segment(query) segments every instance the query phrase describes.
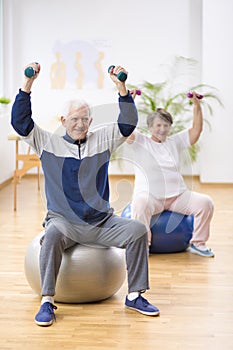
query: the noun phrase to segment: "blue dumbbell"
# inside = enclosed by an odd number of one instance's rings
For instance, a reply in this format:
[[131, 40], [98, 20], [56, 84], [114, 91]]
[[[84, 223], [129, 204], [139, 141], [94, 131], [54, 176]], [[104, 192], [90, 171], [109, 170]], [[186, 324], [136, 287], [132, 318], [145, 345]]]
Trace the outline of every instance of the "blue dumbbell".
[[[25, 76], [27, 76], [29, 78], [33, 77], [36, 73], [35, 69], [34, 68], [29, 66], [30, 67], [27, 67], [24, 71]], [[36, 61], [35, 64], [38, 64]]]
[[[124, 72], [120, 72], [117, 74], [115, 74], [120, 81], [123, 82], [127, 79], [127, 74]], [[112, 65], [108, 68], [108, 72], [109, 74], [113, 67], [114, 69], [115, 67], [116, 66]]]

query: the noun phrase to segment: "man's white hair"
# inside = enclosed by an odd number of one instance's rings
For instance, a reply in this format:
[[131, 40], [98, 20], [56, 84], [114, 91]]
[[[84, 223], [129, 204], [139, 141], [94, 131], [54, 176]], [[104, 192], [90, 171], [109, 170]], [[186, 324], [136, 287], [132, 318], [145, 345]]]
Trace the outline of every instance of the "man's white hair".
[[81, 107], [86, 106], [88, 109], [88, 117], [92, 116], [91, 115], [91, 108], [88, 103], [84, 100], [80, 99], [74, 99], [66, 102], [63, 107], [62, 116], [66, 119], [71, 109], [77, 109]]

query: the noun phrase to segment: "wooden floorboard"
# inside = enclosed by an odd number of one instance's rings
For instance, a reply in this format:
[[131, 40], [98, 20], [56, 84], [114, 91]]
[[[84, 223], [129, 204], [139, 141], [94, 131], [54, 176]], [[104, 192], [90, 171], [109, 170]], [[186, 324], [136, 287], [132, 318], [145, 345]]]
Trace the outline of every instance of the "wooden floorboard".
[[[197, 181], [189, 182], [194, 190], [209, 194], [213, 197], [215, 204], [215, 212], [211, 227], [211, 236], [209, 243], [217, 255], [211, 260], [187, 253], [151, 255], [149, 259], [151, 289], [146, 293], [146, 297], [161, 309], [160, 317], [147, 317], [124, 308], [124, 300], [127, 289], [126, 282], [112, 298], [98, 303], [90, 304], [57, 304], [57, 321], [49, 328], [38, 327], [33, 320], [39, 305], [39, 298], [29, 286], [24, 273], [24, 258], [26, 249], [32, 238], [42, 230], [41, 223], [45, 214], [44, 198], [38, 190], [36, 180], [25, 176], [18, 187], [18, 212], [13, 212], [13, 185], [10, 184], [0, 190], [0, 350], [13, 349], [57, 349], [153, 349], [173, 350], [200, 349], [233, 350], [233, 189], [232, 185], [201, 184]], [[112, 194], [111, 200], [118, 213], [130, 199], [133, 184], [131, 178], [126, 179], [112, 178], [111, 183]]]

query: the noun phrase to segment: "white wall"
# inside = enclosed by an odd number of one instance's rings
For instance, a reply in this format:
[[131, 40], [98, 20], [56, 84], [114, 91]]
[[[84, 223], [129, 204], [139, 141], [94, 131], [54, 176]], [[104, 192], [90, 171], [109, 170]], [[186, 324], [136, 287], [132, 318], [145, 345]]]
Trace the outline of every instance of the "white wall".
[[2, 111], [1, 106], [0, 107], [0, 123], [1, 127], [0, 148], [0, 184], [9, 179], [13, 176], [13, 170], [15, 165], [15, 161], [13, 156], [15, 152], [15, 143], [13, 142], [8, 141], [7, 135], [11, 132], [10, 120], [8, 111]]
[[[6, 22], [5, 23], [9, 35], [5, 41], [5, 60], [7, 68], [5, 79], [7, 92], [11, 95], [15, 93], [17, 87], [21, 85], [22, 79], [22, 68], [26, 63], [36, 60], [41, 63], [42, 67], [41, 75], [36, 87], [45, 97], [49, 93], [53, 96], [50, 90], [49, 73], [50, 66], [54, 59], [53, 49], [56, 41], [67, 43], [77, 39], [85, 41], [94, 40], [108, 40], [110, 45], [109, 54], [105, 62], [107, 71], [108, 65], [119, 63], [125, 66], [129, 71], [128, 83], [135, 83], [147, 80], [158, 81], [161, 77], [160, 66], [176, 55], [199, 58], [200, 54], [199, 46], [200, 32], [192, 31], [192, 25], [196, 22], [190, 9], [193, 5], [193, 1], [181, 0], [147, 0], [142, 3], [131, 0], [119, 0], [116, 7], [116, 2], [112, 0], [107, 1], [103, 0], [94, 1], [90, 0], [42, 0], [38, 2], [27, 0], [4, 0]], [[112, 86], [109, 81], [107, 90], [99, 94], [93, 89], [87, 91], [83, 90], [82, 94], [91, 99], [93, 103], [101, 104], [112, 100], [113, 94], [108, 93]], [[195, 0], [196, 8], [200, 7], [200, 0]], [[77, 91], [66, 91], [62, 93], [73, 93], [77, 95]], [[57, 101], [61, 100], [59, 95]]]
[[[202, 56], [205, 63], [206, 53], [208, 49], [204, 43], [202, 47], [202, 0], [146, 0], [142, 2], [131, 0], [108, 1], [102, 0], [95, 1], [91, 0], [41, 0], [37, 2], [29, 0], [3, 0], [4, 10], [4, 20], [5, 37], [4, 56], [5, 68], [4, 81], [5, 95], [13, 98], [22, 84], [24, 64], [35, 60], [41, 63], [42, 67], [40, 76], [35, 83], [32, 96], [34, 117], [38, 121], [44, 123], [59, 114], [64, 101], [69, 97], [80, 96], [90, 101], [92, 105], [100, 107], [108, 103], [112, 103], [117, 100], [116, 94], [106, 71], [104, 89], [98, 90], [93, 82], [84, 86], [82, 90], [78, 90], [71, 84], [61, 91], [50, 89], [49, 69], [54, 60], [53, 48], [57, 41], [65, 45], [77, 40], [89, 43], [95, 42], [97, 46], [105, 46], [106, 56], [103, 62], [106, 70], [110, 64], [120, 64], [126, 67], [129, 72], [128, 82], [134, 84], [147, 80], [157, 82], [166, 79], [166, 71], [163, 65], [169, 63], [174, 56], [191, 57], [201, 62], [192, 81], [183, 82], [188, 88], [194, 83], [201, 82], [201, 72], [205, 78], [205, 83], [212, 83], [211, 76], [205, 76], [206, 63], [202, 68]], [[205, 149], [202, 153], [202, 165], [199, 171], [201, 175], [209, 157], [209, 150], [205, 141]], [[210, 172], [216, 175], [214, 179], [217, 183], [225, 180], [216, 167]], [[204, 0], [204, 25], [208, 16], [205, 5], [211, 3]], [[231, 170], [226, 169], [229, 182], [233, 180], [230, 174]], [[221, 89], [220, 79], [213, 84]], [[96, 123], [102, 122], [97, 114]], [[209, 177], [205, 176], [204, 181], [209, 182]], [[107, 120], [116, 116], [106, 116]], [[216, 53], [219, 62], [220, 53]], [[227, 100], [227, 104], [231, 102]]]
[[201, 181], [206, 182], [223, 182], [233, 183], [233, 163], [232, 159], [233, 143], [233, 138], [232, 134], [233, 126], [233, 106], [232, 89], [233, 67], [233, 47], [232, 43], [233, 33], [233, 23], [232, 19], [233, 9], [233, 2], [230, 0], [203, 0], [203, 64], [203, 82], [207, 82], [212, 85], [218, 87], [224, 105], [223, 109], [217, 106], [214, 109], [214, 115], [211, 119], [212, 127], [212, 132], [205, 132], [202, 143], [201, 154]]

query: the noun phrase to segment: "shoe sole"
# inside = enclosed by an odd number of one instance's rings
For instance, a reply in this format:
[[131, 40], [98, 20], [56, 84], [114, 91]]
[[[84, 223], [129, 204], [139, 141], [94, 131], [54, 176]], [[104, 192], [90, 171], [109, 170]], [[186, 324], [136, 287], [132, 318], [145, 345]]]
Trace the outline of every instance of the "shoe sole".
[[127, 308], [138, 312], [145, 315], [150, 316], [158, 316], [160, 313], [160, 311], [150, 312], [143, 311], [139, 309], [138, 309], [125, 305], [126, 307]]
[[48, 326], [52, 325], [53, 321], [52, 319], [50, 322], [40, 322], [35, 319], [36, 320], [34, 320], [37, 325], [45, 327]]

